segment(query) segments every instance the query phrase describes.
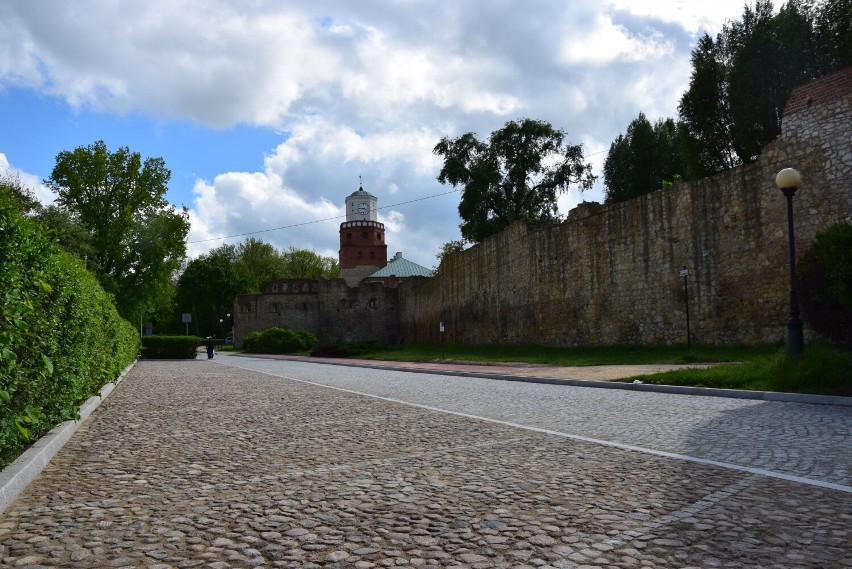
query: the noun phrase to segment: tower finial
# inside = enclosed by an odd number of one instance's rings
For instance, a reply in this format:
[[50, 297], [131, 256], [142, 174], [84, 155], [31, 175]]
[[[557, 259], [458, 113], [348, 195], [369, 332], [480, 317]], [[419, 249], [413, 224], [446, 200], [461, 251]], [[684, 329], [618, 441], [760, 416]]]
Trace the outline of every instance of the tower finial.
[[362, 189], [363, 191], [363, 184], [362, 177], [363, 176], [359, 175], [359, 189]]

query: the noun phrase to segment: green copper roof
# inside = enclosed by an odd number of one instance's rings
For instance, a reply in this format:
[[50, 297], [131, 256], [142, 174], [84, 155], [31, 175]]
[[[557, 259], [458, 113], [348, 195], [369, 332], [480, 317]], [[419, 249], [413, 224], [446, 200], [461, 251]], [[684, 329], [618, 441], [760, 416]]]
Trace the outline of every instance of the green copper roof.
[[369, 193], [364, 190], [363, 191], [363, 187], [359, 187], [359, 189], [354, 192], [347, 197], [376, 197]]
[[371, 274], [368, 278], [381, 278], [393, 276], [399, 278], [414, 277], [418, 276], [429, 277], [434, 273], [431, 270], [413, 262], [403, 258], [398, 252], [385, 267]]

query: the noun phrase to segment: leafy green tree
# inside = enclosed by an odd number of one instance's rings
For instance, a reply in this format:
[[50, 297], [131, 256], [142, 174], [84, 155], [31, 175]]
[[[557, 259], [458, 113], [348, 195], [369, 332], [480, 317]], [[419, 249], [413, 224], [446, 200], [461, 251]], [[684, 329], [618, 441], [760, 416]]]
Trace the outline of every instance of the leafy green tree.
[[305, 278], [314, 279], [322, 277], [334, 278], [339, 275], [339, 268], [336, 260], [330, 257], [323, 257], [312, 251], [292, 247], [280, 252], [272, 245], [254, 238], [249, 238], [237, 245], [223, 245], [190, 261], [177, 280], [176, 307], [179, 313], [189, 312], [194, 316], [190, 328], [193, 333], [202, 336], [225, 333], [233, 321], [219, 323], [233, 312], [235, 297], [240, 294], [260, 293], [274, 280], [284, 278]]
[[502, 129], [492, 132], [487, 142], [480, 141], [474, 133], [466, 133], [454, 139], [445, 137], [433, 148], [433, 153], [443, 157], [444, 163], [437, 179], [442, 183], [464, 187], [459, 209], [463, 222], [460, 227], [463, 238], [471, 242], [478, 242], [520, 220], [537, 221], [558, 221], [557, 196], [575, 184], [582, 191], [591, 187], [595, 179], [591, 172], [591, 165], [583, 163], [582, 145], [564, 144], [566, 133], [552, 127], [549, 123], [530, 119], [507, 122]]
[[788, 2], [776, 16], [771, 0], [758, 0], [753, 7], [745, 6], [741, 20], [732, 22], [724, 27], [721, 35], [726, 49], [729, 78], [727, 95], [730, 107], [732, 144], [739, 159], [744, 162], [751, 162], [757, 159], [763, 146], [780, 135], [782, 113], [792, 88], [810, 78], [814, 66], [810, 64], [811, 54], [811, 24], [806, 13], [795, 1]]
[[98, 272], [95, 253], [90, 232], [66, 209], [50, 204], [37, 210], [33, 217], [52, 232], [61, 248], [83, 260], [86, 268], [96, 273]]
[[[692, 53], [693, 70], [689, 87], [680, 100], [679, 115], [689, 135], [686, 156], [690, 167], [687, 173], [688, 178], [710, 175], [742, 163], [756, 160], [763, 146], [772, 141], [780, 132], [783, 110], [793, 87], [835, 69], [829, 68], [849, 60], [848, 52], [837, 52], [834, 41], [848, 33], [850, 15], [837, 13], [837, 28], [825, 23], [825, 14], [849, 8], [850, 0], [833, 0], [813, 3], [808, 0], [789, 0], [776, 14], [771, 0], [758, 0], [752, 5], [745, 5], [741, 18], [728, 22], [714, 40], [705, 34]], [[819, 26], [816, 22], [823, 22], [821, 35]]]
[[281, 252], [282, 264], [282, 271], [277, 278], [300, 278], [317, 279], [321, 277], [330, 278], [339, 278], [340, 271], [338, 261], [332, 257], [325, 257], [307, 249], [297, 249], [291, 246]]
[[262, 291], [274, 280], [284, 274], [283, 260], [277, 249], [272, 244], [250, 237], [236, 246], [236, 263], [249, 284], [248, 289], [241, 292], [248, 293], [257, 293]]
[[39, 210], [40, 204], [32, 189], [26, 186], [21, 179], [20, 174], [7, 168], [0, 176], [0, 193], [4, 194], [8, 200], [16, 206], [22, 215], [26, 215]]
[[688, 89], [681, 98], [678, 109], [680, 120], [687, 134], [684, 156], [687, 163], [686, 177], [690, 179], [705, 177], [732, 167], [739, 163], [732, 143], [730, 110], [727, 95], [728, 71], [722, 60], [721, 49], [706, 33], [699, 41], [691, 56], [693, 69]]
[[135, 322], [143, 315], [156, 311], [161, 304], [169, 300], [160, 297], [185, 255], [185, 239], [189, 229], [187, 208], [179, 212], [165, 200], [170, 173], [161, 158], [146, 158], [143, 162], [140, 154], [123, 147], [111, 153], [102, 140], [91, 145], [61, 152], [56, 156], [56, 164], [49, 179], [44, 182], [58, 194], [57, 204], [64, 209], [90, 233], [93, 252], [92, 265], [103, 287], [116, 298], [118, 311], [122, 316]]
[[843, 68], [852, 65], [852, 0], [828, 0], [819, 3], [818, 8], [815, 12], [813, 25], [814, 29], [815, 61], [817, 75], [824, 75]]
[[438, 262], [438, 266], [433, 268], [434, 271], [438, 271], [445, 258], [450, 255], [459, 252], [464, 251], [467, 243], [463, 238], [458, 240], [452, 240], [444, 243], [438, 253], [435, 255]]
[[243, 293], [256, 292], [248, 275], [239, 268], [237, 246], [226, 244], [212, 250], [190, 261], [179, 278], [177, 283], [176, 304], [178, 312], [192, 314], [191, 331], [200, 336], [205, 336], [226, 331], [220, 328], [219, 320], [233, 311], [235, 296]]
[[673, 119], [660, 119], [652, 126], [642, 112], [630, 124], [625, 135], [621, 135], [611, 144], [609, 152], [604, 164], [604, 178], [606, 199], [607, 203], [624, 201], [658, 189], [667, 181], [683, 176], [686, 167], [680, 145], [679, 127]]

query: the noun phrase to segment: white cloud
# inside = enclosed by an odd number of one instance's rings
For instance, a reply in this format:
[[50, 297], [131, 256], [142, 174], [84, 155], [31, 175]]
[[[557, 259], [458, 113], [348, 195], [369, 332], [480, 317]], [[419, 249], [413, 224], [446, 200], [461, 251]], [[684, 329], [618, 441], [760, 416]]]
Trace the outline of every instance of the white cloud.
[[675, 23], [691, 34], [701, 34], [705, 32], [714, 35], [719, 32], [726, 21], [739, 18], [746, 3], [742, 0], [719, 0], [697, 3], [693, 0], [670, 0], [663, 2], [656, 0], [611, 0], [610, 4], [614, 9], [627, 12], [637, 16], [654, 18], [664, 22]]
[[[523, 117], [545, 120], [568, 132], [569, 143], [581, 142], [598, 175], [610, 143], [642, 111], [651, 119], [675, 115], [678, 98], [689, 81], [689, 51], [702, 31], [717, 32], [725, 20], [740, 16], [741, 1], [695, 3], [684, 0], [614, 0], [592, 3], [575, 0], [532, 0], [523, 3], [426, 1], [360, 2], [329, 0], [307, 3], [168, 0], [82, 0], [71, 3], [61, 0], [13, 0], [0, 4], [0, 88], [17, 85], [96, 112], [142, 114], [168, 126], [169, 118], [212, 127], [260, 125], [282, 132], [280, 144], [269, 146], [262, 165], [219, 174], [187, 184], [187, 201], [191, 201], [191, 252], [196, 254], [223, 242], [201, 240], [277, 227], [295, 227], [255, 235], [281, 246], [307, 247], [337, 255], [337, 220], [298, 225], [340, 215], [344, 199], [363, 177], [365, 188], [380, 198], [380, 207], [413, 202], [384, 210], [390, 247], [429, 267], [440, 244], [458, 237], [457, 194], [422, 200], [451, 190], [435, 181], [441, 162], [431, 151], [440, 138], [472, 131], [484, 138], [507, 121]], [[583, 199], [603, 199], [600, 185], [583, 195], [573, 191], [559, 199], [562, 212]]]
[[10, 164], [5, 154], [0, 151], [0, 176], [10, 176], [19, 180], [23, 187], [32, 191], [38, 201], [45, 205], [52, 204], [58, 195], [42, 183], [38, 176], [25, 172], [17, 168]]
[[576, 29], [565, 37], [560, 50], [562, 60], [568, 65], [589, 65], [598, 67], [617, 61], [635, 62], [649, 60], [659, 60], [673, 52], [673, 44], [658, 32], [648, 32], [638, 33], [632, 32], [625, 27], [614, 23], [608, 14], [599, 13], [581, 35]]

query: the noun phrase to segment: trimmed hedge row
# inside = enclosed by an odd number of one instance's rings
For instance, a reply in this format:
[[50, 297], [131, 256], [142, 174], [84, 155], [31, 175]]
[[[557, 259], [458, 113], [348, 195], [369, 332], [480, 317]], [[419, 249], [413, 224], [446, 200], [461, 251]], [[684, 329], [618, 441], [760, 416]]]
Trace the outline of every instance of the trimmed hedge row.
[[195, 336], [187, 336], [146, 336], [142, 338], [142, 354], [143, 358], [157, 359], [195, 359], [197, 355], [197, 348], [205, 342], [202, 338]]
[[43, 228], [30, 219], [22, 218], [7, 194], [0, 192], [0, 467], [10, 462], [28, 444], [60, 422], [78, 417], [80, 404], [98, 391], [105, 384], [116, 379], [124, 367], [134, 360], [139, 351], [139, 336], [134, 326], [119, 316], [110, 297], [80, 261], [57, 247]]
[[315, 335], [307, 332], [290, 330], [278, 327], [273, 327], [263, 331], [249, 333], [241, 346], [246, 352], [272, 354], [281, 354], [301, 352], [309, 352], [318, 346], [318, 341]]

